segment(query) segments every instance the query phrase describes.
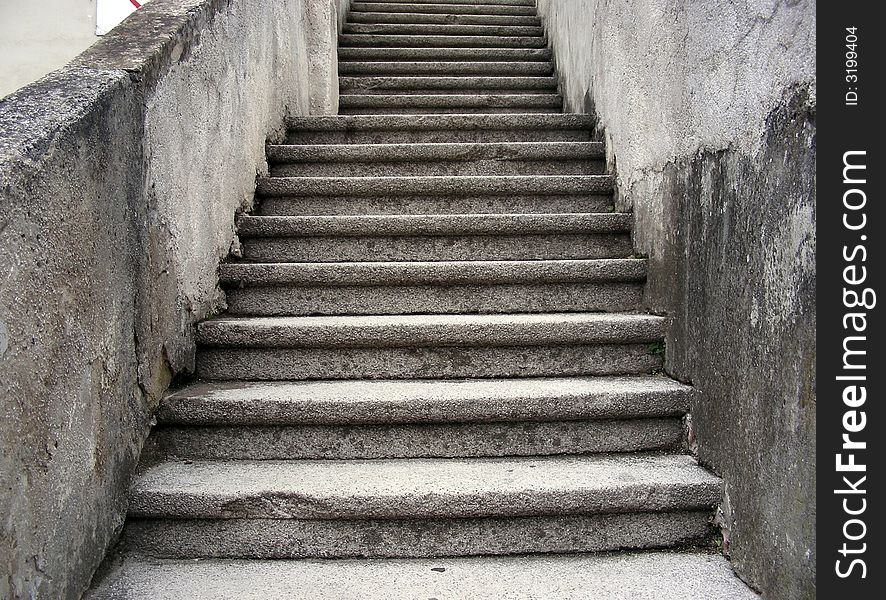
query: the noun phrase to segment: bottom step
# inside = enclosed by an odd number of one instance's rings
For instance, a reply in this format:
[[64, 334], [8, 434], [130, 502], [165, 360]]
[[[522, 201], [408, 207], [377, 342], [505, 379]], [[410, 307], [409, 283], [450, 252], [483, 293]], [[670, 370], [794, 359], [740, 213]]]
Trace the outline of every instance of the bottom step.
[[375, 560], [251, 560], [154, 560], [131, 556], [123, 557], [85, 596], [85, 600], [179, 600], [183, 598], [194, 600], [291, 600], [304, 599], [319, 600], [436, 598], [440, 600], [486, 600], [492, 598], [548, 599], [666, 600], [670, 599], [753, 600], [759, 597], [734, 575], [728, 562], [721, 556], [702, 553], [651, 552], [626, 554], [532, 556]]

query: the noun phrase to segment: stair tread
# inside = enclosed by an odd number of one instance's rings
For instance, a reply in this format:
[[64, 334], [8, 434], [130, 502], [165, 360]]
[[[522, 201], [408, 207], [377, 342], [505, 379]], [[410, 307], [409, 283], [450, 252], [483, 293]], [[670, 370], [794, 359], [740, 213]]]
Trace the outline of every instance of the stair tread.
[[226, 461], [166, 461], [146, 468], [132, 485], [129, 514], [136, 517], [317, 519], [340, 518], [452, 518], [681, 510], [711, 507], [720, 499], [721, 480], [699, 466], [691, 455], [647, 453], [574, 456], [421, 459]]
[[632, 418], [682, 415], [688, 410], [692, 388], [663, 376], [610, 376], [510, 379], [428, 380], [341, 380], [298, 382], [198, 382], [170, 394], [162, 401], [157, 417], [161, 423], [200, 424], [346, 424], [499, 421], [610, 418]]
[[206, 346], [227, 346], [265, 348], [306, 347], [329, 348], [447, 346], [496, 346], [598, 343], [638, 343], [660, 341], [664, 331], [664, 317], [645, 314], [617, 313], [526, 313], [516, 314], [397, 315], [278, 317], [222, 317], [198, 323], [197, 341]]
[[301, 600], [341, 600], [359, 598], [366, 600], [402, 600], [418, 598], [457, 598], [461, 600], [487, 600], [491, 598], [521, 598], [525, 600], [599, 598], [614, 600], [676, 600], [690, 598], [704, 598], [708, 600], [756, 600], [760, 597], [734, 575], [728, 561], [722, 556], [699, 552], [637, 552], [604, 554], [412, 559], [266, 560], [164, 560], [128, 555], [86, 596], [86, 600], [111, 600], [125, 597], [131, 600]]

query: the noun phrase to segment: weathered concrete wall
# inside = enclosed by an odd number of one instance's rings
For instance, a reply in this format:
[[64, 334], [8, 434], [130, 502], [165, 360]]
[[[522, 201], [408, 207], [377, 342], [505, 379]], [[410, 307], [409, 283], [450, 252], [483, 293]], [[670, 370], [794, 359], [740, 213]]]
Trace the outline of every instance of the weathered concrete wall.
[[96, 41], [96, 0], [43, 0], [39, 2], [30, 2], [19, 0], [0, 0], [0, 98], [64, 65]]
[[332, 0], [153, 0], [73, 63], [0, 102], [0, 339], [0, 514], [4, 515], [0, 545], [0, 598], [78, 598], [123, 522], [128, 484], [156, 405], [172, 377], [189, 372], [193, 363], [193, 324], [222, 307], [216, 273], [219, 260], [227, 255], [233, 241], [233, 213], [251, 204], [256, 172], [265, 172], [264, 143], [268, 137], [280, 137], [287, 114], [306, 114], [310, 98], [308, 36], [314, 29], [307, 1], [320, 13]]
[[693, 424], [700, 460], [725, 477], [727, 498], [723, 518], [728, 552], [738, 573], [768, 598], [814, 598], [815, 478], [814, 310], [815, 18], [813, 1], [784, 1], [695, 3], [673, 1], [538, 0], [554, 51], [569, 111], [596, 113], [601, 134], [608, 140], [609, 160], [616, 170], [620, 206], [635, 211], [635, 247], [651, 258], [647, 306], [671, 315], [666, 368], [674, 377], [693, 382], [701, 393], [693, 409]]

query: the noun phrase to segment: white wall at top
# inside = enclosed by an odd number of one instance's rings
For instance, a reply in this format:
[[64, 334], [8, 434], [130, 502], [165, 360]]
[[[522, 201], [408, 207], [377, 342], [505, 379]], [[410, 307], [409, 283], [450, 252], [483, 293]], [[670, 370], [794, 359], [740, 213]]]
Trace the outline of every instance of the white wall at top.
[[64, 65], [96, 41], [95, 29], [96, 0], [42, 0], [38, 2], [27, 0], [0, 0], [0, 98]]
[[[97, 13], [101, 14], [103, 27], [109, 29], [108, 25], [118, 23], [136, 8], [127, 0], [0, 0], [0, 98], [66, 64], [97, 40]], [[139, 0], [140, 5], [148, 0]]]
[[138, 0], [135, 3], [130, 0], [97, 0], [97, 13], [96, 35], [103, 35], [107, 33], [117, 25], [130, 14], [136, 10], [136, 4], [143, 5], [150, 0]]

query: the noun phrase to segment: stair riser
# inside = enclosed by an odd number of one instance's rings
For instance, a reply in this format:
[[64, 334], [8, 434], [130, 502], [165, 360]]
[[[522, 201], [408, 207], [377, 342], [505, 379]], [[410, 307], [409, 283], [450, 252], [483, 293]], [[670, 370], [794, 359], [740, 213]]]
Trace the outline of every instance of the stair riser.
[[548, 62], [435, 62], [339, 62], [339, 74], [350, 76], [435, 76], [463, 76], [524, 77], [538, 77], [551, 76], [554, 72], [552, 64]]
[[[536, 0], [408, 0], [408, 3], [416, 6], [427, 5], [444, 5], [449, 7], [462, 5], [473, 6], [510, 6], [535, 7]], [[406, 0], [371, 0], [381, 6], [402, 4]]]
[[420, 109], [431, 113], [448, 111], [456, 113], [465, 112], [466, 109], [483, 109], [476, 112], [487, 113], [507, 110], [511, 112], [532, 112], [527, 109], [549, 109], [549, 112], [559, 112], [563, 101], [559, 95], [539, 93], [519, 95], [500, 94], [476, 95], [469, 94], [455, 95], [448, 94], [414, 95], [392, 95], [382, 94], [352, 95], [341, 95], [339, 99], [340, 111], [372, 109], [385, 110], [392, 114], [408, 109]]
[[423, 76], [380, 76], [339, 76], [339, 89], [342, 94], [461, 94], [470, 95], [496, 93], [509, 94], [532, 93], [556, 93], [558, 82], [557, 78], [552, 76], [504, 76], [500, 77], [459, 75], [450, 77], [437, 75]]
[[124, 533], [125, 543], [130, 550], [156, 557], [183, 558], [217, 557], [247, 558], [423, 557], [614, 551], [627, 548], [661, 548], [707, 539], [711, 536], [710, 511], [665, 513], [636, 513], [577, 516], [467, 519], [350, 521], [346, 520], [309, 521], [264, 519], [208, 520], [129, 520]]
[[353, 108], [341, 108], [338, 114], [345, 115], [411, 115], [470, 114], [560, 114], [560, 108], [516, 107], [494, 107], [490, 108], [476, 107], [405, 107], [401, 108], [369, 107], [355, 107]]
[[439, 62], [462, 61], [520, 61], [543, 62], [547, 65], [551, 65], [551, 51], [546, 48], [527, 49], [523, 48], [465, 48], [427, 47], [423, 48], [407, 47], [339, 47], [338, 52], [339, 61], [416, 61]]
[[264, 427], [159, 427], [152, 432], [152, 451], [157, 456], [211, 460], [344, 459], [531, 456], [604, 452], [628, 452], [650, 450], [674, 450], [680, 447], [683, 430], [680, 419], [637, 419], [625, 421], [588, 421], [520, 423], [415, 424], [396, 426], [286, 426]]
[[606, 283], [601, 284], [499, 285], [474, 285], [452, 286], [429, 285], [411, 286], [347, 286], [335, 287], [279, 286], [235, 288], [227, 291], [227, 312], [233, 315], [255, 316], [362, 315], [385, 314], [527, 313], [548, 312], [626, 311], [635, 309], [642, 300], [643, 285], [639, 283]]
[[271, 176], [289, 177], [322, 176], [404, 176], [408, 175], [423, 176], [468, 175], [573, 175], [606, 174], [605, 163], [601, 160], [547, 160], [535, 161], [503, 158], [494, 160], [438, 161], [404, 162], [391, 161], [367, 162], [311, 162], [273, 165], [270, 172]]
[[403, 13], [448, 14], [486, 15], [519, 16], [536, 16], [536, 10], [534, 6], [514, 6], [489, 4], [461, 5], [449, 3], [421, 4], [405, 2], [396, 3], [355, 2], [351, 6], [351, 14], [362, 12]]
[[388, 24], [345, 23], [342, 30], [342, 34], [353, 35], [412, 35], [416, 36], [435, 35], [468, 36], [512, 37], [544, 37], [544, 29], [539, 26], [480, 25], [392, 23]]
[[543, 48], [548, 44], [544, 37], [533, 36], [511, 37], [490, 35], [482, 36], [434, 35], [352, 34], [342, 34], [339, 38], [339, 45], [343, 47], [389, 47], [402, 48], [406, 47], [429, 48], [451, 47], [470, 48]]
[[391, 194], [405, 196], [423, 194], [440, 196], [481, 194], [502, 195], [512, 194], [516, 195], [537, 194], [546, 195], [611, 193], [613, 184], [610, 176], [589, 176], [465, 177], [428, 177], [350, 178], [346, 177], [332, 178], [287, 178], [261, 177], [257, 179], [257, 194], [264, 196], [306, 196], [329, 195], [375, 196]]
[[575, 259], [626, 258], [633, 253], [631, 238], [625, 234], [538, 235], [417, 236], [252, 238], [241, 239], [245, 259], [260, 262], [329, 262], [352, 261], [430, 261]]
[[362, 12], [358, 11], [349, 13], [347, 21], [350, 24], [356, 23], [369, 24], [436, 24], [459, 25], [485, 25], [541, 27], [541, 19], [536, 16], [502, 15], [484, 15], [470, 14], [456, 15], [450, 14], [390, 12]]
[[435, 197], [423, 196], [341, 197], [289, 197], [264, 198], [254, 214], [266, 216], [352, 215], [371, 214], [379, 215], [388, 214], [519, 214], [609, 212], [613, 207], [612, 195], [590, 195], [585, 196], [513, 196], [452, 197], [448, 196]]
[[197, 375], [205, 379], [232, 380], [241, 379], [266, 380], [355, 379], [406, 379], [492, 377], [511, 377], [644, 374], [662, 368], [661, 357], [650, 353], [647, 344], [595, 344], [591, 345], [551, 346], [368, 348], [337, 349], [311, 348], [277, 349], [245, 348], [202, 348], [197, 355]]
[[571, 142], [591, 141], [592, 137], [590, 130], [553, 130], [535, 129], [527, 130], [515, 129], [493, 130], [476, 129], [472, 130], [411, 130], [325, 131], [290, 131], [287, 137], [287, 144], [315, 144], [322, 143], [337, 144], [422, 143], [470, 143], [493, 142], [554, 142], [558, 141]]

